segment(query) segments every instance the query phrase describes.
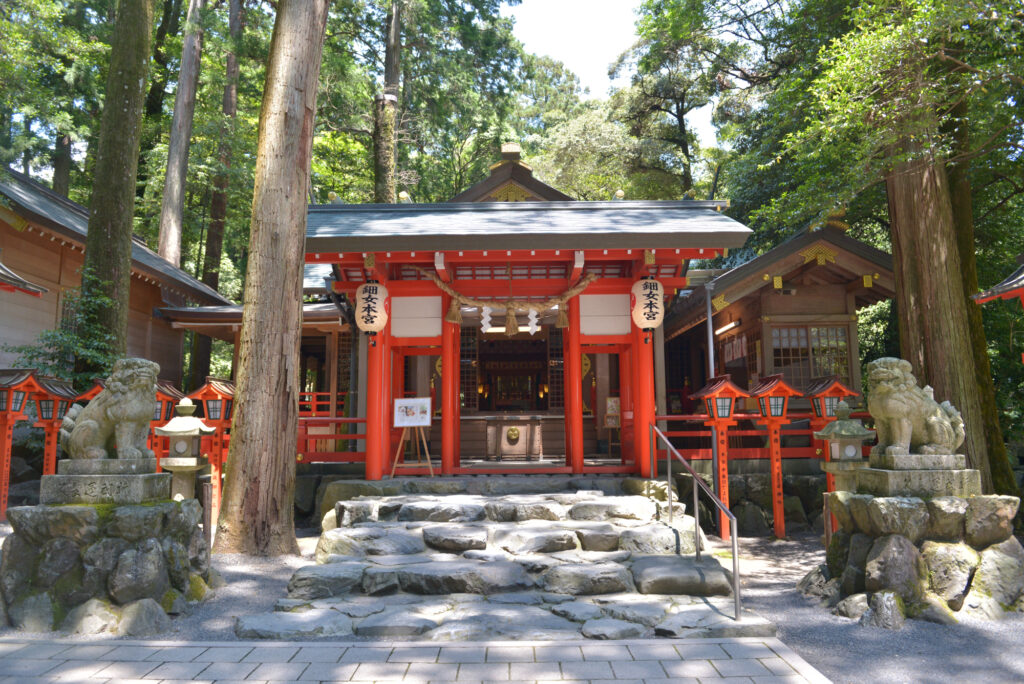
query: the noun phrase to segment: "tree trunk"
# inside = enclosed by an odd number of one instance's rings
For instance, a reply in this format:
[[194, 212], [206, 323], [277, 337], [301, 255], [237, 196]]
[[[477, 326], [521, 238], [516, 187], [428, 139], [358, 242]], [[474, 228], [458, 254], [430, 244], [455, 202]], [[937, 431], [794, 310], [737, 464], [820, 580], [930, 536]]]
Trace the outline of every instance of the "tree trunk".
[[[206, 238], [201, 281], [215, 289], [219, 288], [219, 274], [227, 212], [229, 178], [228, 173], [232, 164], [230, 139], [234, 126], [228, 122], [233, 122], [237, 114], [237, 92], [239, 68], [236, 52], [242, 36], [243, 16], [242, 0], [229, 0], [229, 26], [230, 36], [229, 49], [226, 56], [226, 77], [222, 105], [222, 112], [227, 120], [222, 127], [218, 153], [220, 167], [213, 180], [213, 191], [210, 204], [210, 220]], [[190, 386], [198, 388], [209, 373], [212, 341], [208, 336], [197, 334], [193, 336]]]
[[109, 299], [99, 307], [96, 321], [112, 333], [113, 352], [126, 354], [129, 299], [131, 241], [143, 101], [150, 57], [150, 38], [153, 15], [153, 0], [121, 0], [117, 8], [106, 88], [106, 98], [101, 121], [90, 208], [84, 270], [91, 272], [100, 281], [93, 288], [85, 289], [84, 296], [101, 296]]
[[[982, 413], [983, 431], [994, 493], [1020, 497], [1020, 492], [1010, 462], [1000, 423], [995, 398], [995, 391], [987, 349], [987, 343], [983, 324], [981, 307], [969, 296], [979, 290], [977, 271], [975, 237], [972, 201], [972, 190], [968, 174], [969, 161], [955, 161], [947, 164], [952, 212], [961, 267], [960, 272], [973, 356], [973, 361]], [[970, 152], [970, 131], [967, 123], [958, 123], [952, 133], [956, 152], [965, 153]], [[954, 120], [966, 121], [968, 103], [963, 99], [953, 110]]]
[[972, 467], [980, 470], [984, 492], [992, 492], [992, 478], [987, 455], [983, 421], [968, 320], [948, 182], [944, 164], [914, 142], [907, 140], [904, 148], [918, 152], [912, 161], [899, 163], [889, 172], [886, 182], [893, 243], [894, 270], [897, 274], [897, 303], [899, 312], [901, 353], [912, 365], [919, 381], [932, 385], [937, 402], [948, 399], [963, 415], [966, 434], [964, 450]]
[[52, 159], [53, 171], [52, 187], [55, 193], [68, 197], [70, 186], [70, 176], [72, 165], [72, 141], [70, 135], [63, 133], [58, 133], [55, 142], [55, 147]]
[[196, 101], [196, 94], [200, 70], [203, 33], [200, 16], [206, 0], [190, 0], [188, 8], [176, 97], [168, 148], [168, 157], [159, 229], [158, 253], [173, 265], [180, 266], [185, 183], [187, 171], [192, 126]]
[[374, 172], [375, 176], [374, 201], [378, 203], [394, 203], [396, 199], [395, 168], [395, 140], [397, 113], [397, 98], [400, 86], [401, 44], [401, 20], [402, 0], [392, 0], [388, 17], [386, 41], [384, 73], [384, 93], [375, 98], [374, 107]]
[[217, 528], [216, 551], [268, 555], [297, 553], [294, 534], [293, 505], [299, 382], [298, 360], [301, 337], [302, 287], [306, 217], [306, 190], [309, 179], [317, 86], [326, 21], [328, 0], [280, 0], [272, 38], [259, 126], [259, 144], [255, 168], [249, 258], [245, 287], [236, 408], [222, 506]]
[[145, 102], [145, 121], [151, 124], [143, 129], [138, 170], [137, 194], [140, 199], [143, 197], [149, 172], [146, 166], [145, 154], [158, 143], [163, 131], [163, 126], [160, 121], [169, 78], [168, 59], [165, 49], [166, 38], [177, 36], [180, 26], [182, 0], [163, 0], [160, 20], [153, 41], [153, 56], [154, 68], [150, 85]]

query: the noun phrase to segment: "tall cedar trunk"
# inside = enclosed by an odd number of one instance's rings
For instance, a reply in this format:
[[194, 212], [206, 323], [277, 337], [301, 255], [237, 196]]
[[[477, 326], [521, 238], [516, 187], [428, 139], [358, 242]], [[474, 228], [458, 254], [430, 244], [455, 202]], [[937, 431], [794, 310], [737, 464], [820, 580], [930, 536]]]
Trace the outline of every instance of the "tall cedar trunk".
[[259, 127], [259, 145], [255, 169], [249, 259], [245, 285], [237, 398], [222, 506], [217, 528], [216, 551], [268, 555], [297, 553], [293, 519], [293, 505], [299, 376], [298, 362], [301, 333], [302, 282], [306, 217], [306, 189], [309, 181], [316, 94], [326, 22], [328, 0], [280, 0], [272, 39]]
[[[242, 0], [229, 0], [229, 20], [230, 42], [226, 57], [226, 79], [223, 96], [222, 111], [226, 120], [222, 127], [218, 152], [220, 169], [213, 179], [213, 191], [210, 204], [210, 218], [205, 247], [201, 281], [216, 290], [219, 285], [219, 274], [227, 212], [229, 175], [231, 164], [231, 150], [230, 139], [234, 125], [227, 122], [236, 119], [237, 111], [238, 61], [236, 52], [241, 39], [243, 22], [243, 9]], [[194, 388], [201, 385], [205, 377], [209, 375], [212, 344], [211, 338], [197, 333], [192, 338], [190, 387]]]
[[176, 97], [168, 148], [168, 157], [160, 219], [158, 253], [169, 262], [176, 266], [180, 265], [185, 183], [201, 60], [203, 33], [200, 16], [206, 0], [190, 0], [188, 8]]
[[153, 41], [153, 61], [155, 65], [150, 86], [145, 101], [145, 121], [150, 124], [143, 129], [138, 172], [137, 194], [141, 199], [150, 170], [146, 168], [146, 154], [158, 143], [163, 131], [163, 126], [160, 121], [163, 111], [163, 105], [169, 79], [168, 56], [165, 50], [167, 36], [173, 37], [178, 35], [180, 25], [182, 0], [163, 0], [161, 15]]
[[965, 452], [972, 467], [981, 470], [983, 491], [992, 492], [992, 480], [986, 449], [986, 443], [968, 319], [947, 176], [944, 164], [914, 142], [906, 140], [905, 149], [917, 152], [913, 160], [896, 165], [886, 178], [895, 270], [901, 277], [896, 281], [901, 353], [912, 365], [919, 381], [931, 384], [937, 401], [948, 400], [962, 413], [966, 433]]
[[397, 113], [397, 98], [400, 86], [401, 24], [402, 0], [392, 0], [391, 7], [388, 15], [384, 72], [384, 92], [374, 100], [374, 170], [375, 176], [374, 201], [378, 203], [394, 203], [396, 199], [395, 168], [395, 140]]
[[69, 192], [72, 163], [72, 141], [70, 135], [58, 132], [55, 142], [55, 147], [52, 159], [53, 175], [52, 187], [54, 192], [67, 197]]
[[983, 427], [994, 493], [1020, 496], [1020, 491], [1013, 473], [999, 420], [983, 322], [981, 308], [970, 296], [979, 290], [976, 259], [971, 186], [968, 173], [969, 165], [967, 154], [970, 150], [970, 129], [966, 123], [967, 111], [967, 100], [961, 100], [952, 113], [956, 123], [952, 133], [955, 150], [962, 160], [947, 164], [952, 213], [961, 265], [961, 276], [973, 355], [973, 361], [982, 412]]
[[112, 46], [105, 92], [106, 96], [101, 122], [95, 168], [83, 270], [91, 272], [98, 280], [96, 292], [84, 291], [84, 296], [105, 295], [111, 301], [97, 313], [98, 323], [113, 334], [113, 352], [122, 354], [126, 353], [129, 300], [131, 240], [142, 111], [150, 53], [150, 37], [153, 15], [153, 0], [122, 0], [118, 4], [113, 34], [116, 38]]

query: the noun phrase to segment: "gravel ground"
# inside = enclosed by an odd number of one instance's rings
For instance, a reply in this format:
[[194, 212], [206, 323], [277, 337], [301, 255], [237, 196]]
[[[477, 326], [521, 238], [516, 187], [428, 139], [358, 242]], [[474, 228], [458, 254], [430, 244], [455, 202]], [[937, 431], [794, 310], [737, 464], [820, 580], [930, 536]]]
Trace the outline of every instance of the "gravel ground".
[[785, 541], [756, 538], [740, 539], [742, 604], [777, 624], [779, 639], [836, 683], [863, 682], [1024, 682], [1024, 651], [1024, 626], [1024, 615], [1016, 614], [998, 622], [964, 621], [955, 626], [945, 626], [909, 619], [902, 630], [894, 631], [861, 626], [854, 621], [832, 615], [827, 608], [804, 596], [795, 589], [795, 584], [809, 571], [824, 561], [824, 549], [816, 537], [808, 536]]
[[[1024, 640], [1024, 615], [1015, 615], [998, 622], [964, 621], [955, 627], [910, 620], [900, 632], [860, 626], [854, 621], [832, 615], [827, 608], [800, 594], [794, 586], [807, 572], [824, 560], [824, 550], [816, 537], [806, 536], [780, 541], [758, 538], [740, 539], [740, 549], [743, 605], [777, 624], [779, 639], [837, 684], [868, 682], [1024, 682]], [[311, 562], [317, 537], [315, 530], [300, 531], [299, 545], [304, 555], [267, 558], [220, 554], [213, 556], [213, 564], [228, 583], [188, 616], [173, 619], [173, 632], [162, 636], [161, 640], [234, 641], [234, 616], [271, 611], [275, 602], [286, 595], [286, 584], [296, 568]], [[727, 545], [713, 538], [715, 553], [728, 568]], [[10, 525], [0, 523], [0, 540], [10, 533]]]

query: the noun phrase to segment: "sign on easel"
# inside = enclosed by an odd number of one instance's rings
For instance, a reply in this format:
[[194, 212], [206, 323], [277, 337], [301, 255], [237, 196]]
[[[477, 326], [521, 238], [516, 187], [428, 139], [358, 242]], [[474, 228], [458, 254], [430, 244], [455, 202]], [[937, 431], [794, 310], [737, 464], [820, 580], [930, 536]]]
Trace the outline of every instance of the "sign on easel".
[[604, 416], [604, 428], [619, 428], [621, 425], [621, 418], [620, 414], [621, 410], [620, 397], [606, 397], [606, 408]]
[[431, 423], [431, 397], [394, 399], [394, 428], [419, 427], [429, 427]]

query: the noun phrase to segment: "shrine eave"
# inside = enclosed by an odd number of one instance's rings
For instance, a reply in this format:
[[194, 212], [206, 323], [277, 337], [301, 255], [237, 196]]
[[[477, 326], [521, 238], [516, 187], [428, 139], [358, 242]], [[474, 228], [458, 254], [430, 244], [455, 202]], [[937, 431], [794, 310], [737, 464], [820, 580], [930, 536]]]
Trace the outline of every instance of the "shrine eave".
[[723, 201], [617, 201], [613, 202], [516, 202], [417, 204], [314, 205], [308, 208], [306, 253], [374, 252], [392, 250], [443, 251], [472, 250], [672, 248], [705, 249], [741, 247], [752, 232], [746, 226], [716, 210], [728, 205]]
[[996, 299], [1012, 299], [1018, 297], [1024, 298], [1024, 264], [1017, 269], [1017, 270], [1004, 280], [992, 288], [974, 295], [973, 296], [977, 303], [981, 304]]

